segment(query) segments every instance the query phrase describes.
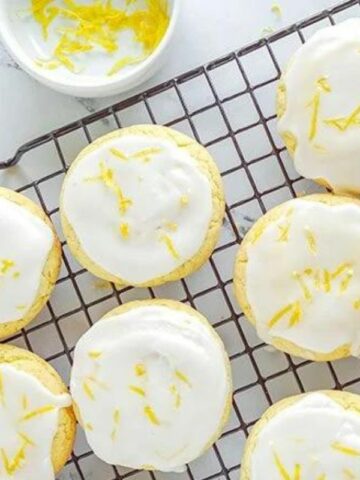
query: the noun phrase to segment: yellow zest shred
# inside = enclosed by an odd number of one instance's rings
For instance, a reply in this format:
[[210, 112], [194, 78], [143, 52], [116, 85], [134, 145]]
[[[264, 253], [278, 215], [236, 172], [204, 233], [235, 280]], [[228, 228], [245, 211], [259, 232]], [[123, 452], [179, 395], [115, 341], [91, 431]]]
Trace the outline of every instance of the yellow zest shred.
[[147, 396], [146, 395], [146, 393], [144, 389], [140, 387], [132, 385], [130, 385], [129, 388], [131, 392], [143, 397]]
[[331, 273], [332, 280], [333, 279], [335, 279], [340, 276], [348, 269], [352, 266], [351, 265], [350, 263], [341, 263], [335, 270], [335, 271]]
[[264, 221], [264, 223], [257, 225], [253, 231], [253, 235], [251, 239], [251, 242], [253, 245], [261, 238], [267, 227], [267, 225]]
[[125, 239], [129, 238], [130, 232], [130, 228], [129, 224], [124, 222], [125, 223], [121, 223], [119, 228], [120, 232], [120, 236], [121, 235], [123, 239]]
[[326, 480], [326, 475], [325, 474], [321, 474], [316, 480]]
[[317, 144], [313, 144], [314, 151], [315, 149], [318, 153], [323, 154], [329, 153], [328, 152], [328, 151], [323, 145]]
[[347, 117], [329, 118], [324, 120], [324, 123], [328, 125], [329, 126], [337, 128], [339, 131], [343, 132], [347, 130], [350, 126], [356, 126], [360, 124], [360, 106], [357, 106]]
[[99, 166], [100, 170], [100, 174], [98, 176], [92, 177], [87, 178], [86, 181], [99, 181], [104, 183], [107, 188], [108, 188], [117, 196], [119, 209], [122, 214], [126, 214], [127, 210], [133, 203], [131, 199], [125, 197], [122, 190], [116, 181], [113, 169], [107, 167], [104, 161], [100, 161]]
[[175, 376], [181, 381], [187, 385], [188, 385], [191, 389], [192, 385], [187, 375], [185, 374], [181, 371], [177, 369], [176, 371], [175, 369]]
[[101, 357], [103, 353], [104, 352], [93, 350], [91, 351], [89, 351], [88, 354], [89, 358], [93, 359], [94, 360], [95, 360]]
[[172, 384], [174, 385], [170, 385], [169, 389], [171, 394], [173, 395], [174, 399], [175, 408], [179, 408], [181, 404], [181, 396], [177, 389], [176, 385]]
[[317, 245], [316, 238], [313, 232], [307, 227], [305, 229], [305, 233], [307, 244], [311, 253], [314, 254], [316, 254], [317, 250]]
[[312, 299], [312, 295], [302, 276], [299, 272], [293, 272], [293, 275], [294, 277], [298, 282], [302, 290], [304, 296], [306, 300], [310, 300]]
[[55, 408], [54, 406], [50, 405], [46, 405], [44, 406], [39, 408], [31, 411], [24, 415], [21, 419], [21, 421], [27, 421], [32, 419], [50, 412], [54, 410]]
[[38, 65], [47, 68], [54, 69], [61, 65], [73, 72], [77, 69], [72, 59], [75, 55], [99, 49], [111, 55], [119, 50], [118, 36], [124, 31], [132, 30], [135, 41], [142, 45], [143, 53], [138, 57], [126, 56], [116, 61], [113, 67], [109, 70], [108, 75], [113, 75], [128, 65], [139, 62], [151, 55], [165, 35], [169, 22], [168, 4], [167, 0], [145, 0], [145, 5], [139, 9], [131, 12], [115, 7], [112, 0], [93, 0], [85, 5], [75, 0], [63, 0], [64, 7], [59, 7], [52, 5], [52, 0], [32, 0], [31, 12], [42, 29], [44, 39], [48, 39], [49, 27], [55, 18], [59, 17], [67, 20], [67, 26], [55, 32], [62, 34], [49, 60], [37, 60]]
[[108, 76], [112, 76], [116, 74], [123, 69], [128, 66], [134, 65], [139, 63], [143, 61], [146, 57], [145, 57], [124, 56], [124, 57], [116, 61], [115, 63], [107, 73]]
[[280, 242], [288, 242], [289, 237], [289, 233], [290, 227], [291, 226], [290, 222], [288, 222], [283, 225], [278, 225], [279, 235], [277, 240]]
[[89, 399], [94, 401], [95, 400], [95, 396], [92, 389], [87, 381], [84, 381], [83, 384], [83, 390], [85, 394]]
[[88, 375], [88, 381], [93, 383], [104, 390], [107, 390], [108, 388], [107, 384], [106, 383], [101, 381], [94, 375], [90, 375], [89, 377]]
[[15, 262], [9, 259], [4, 259], [0, 260], [0, 274], [4, 274], [3, 275], [7, 274], [9, 270], [15, 266]]
[[189, 199], [187, 195], [182, 195], [180, 198], [180, 204], [182, 207], [186, 207], [189, 203]]
[[346, 291], [353, 276], [353, 270], [349, 270], [346, 274], [345, 278], [340, 282], [340, 292], [342, 293]]
[[292, 480], [291, 476], [288, 472], [281, 460], [279, 456], [275, 453], [274, 454], [274, 461], [277, 469], [280, 475], [282, 480]]
[[23, 432], [19, 432], [18, 434], [23, 441], [28, 445], [34, 446], [36, 445], [34, 441], [28, 436], [24, 433]]
[[323, 285], [324, 291], [328, 293], [329, 292], [331, 291], [331, 276], [330, 272], [326, 269], [324, 269], [323, 272]]
[[320, 99], [321, 95], [320, 92], [317, 92], [311, 101], [308, 106], [312, 108], [310, 123], [309, 131], [308, 136], [310, 141], [311, 141], [316, 137], [318, 126], [318, 120], [320, 105]]
[[301, 466], [300, 464], [296, 464], [295, 466], [293, 480], [301, 480]]
[[360, 450], [353, 448], [341, 443], [342, 442], [334, 442], [331, 446], [331, 448], [337, 451], [346, 455], [358, 457], [360, 457]]
[[120, 411], [119, 409], [115, 409], [114, 411], [113, 418], [115, 424], [119, 424], [120, 422]]
[[164, 223], [164, 227], [169, 230], [173, 232], [176, 232], [178, 229], [178, 224], [174, 223], [176, 222], [167, 221]]
[[278, 3], [273, 3], [271, 7], [271, 12], [275, 14], [279, 19], [282, 17], [282, 9], [280, 4]]
[[118, 149], [114, 147], [110, 148], [110, 153], [116, 157], [122, 160], [128, 160], [128, 158], [123, 152]]
[[147, 405], [147, 406], [144, 407], [144, 413], [148, 420], [154, 425], [160, 426], [160, 422], [152, 407]]
[[117, 434], [117, 430], [115, 427], [112, 431], [111, 436], [112, 441], [114, 442], [116, 439]]
[[41, 25], [43, 38], [46, 40], [48, 37], [48, 29], [53, 20], [55, 19], [59, 12], [58, 7], [51, 5], [53, 2], [53, 0], [31, 0], [31, 12], [37, 22]]
[[85, 425], [85, 429], [89, 431], [93, 431], [94, 430], [93, 425], [89, 422], [88, 421]]
[[355, 474], [348, 468], [344, 468], [343, 471], [345, 477], [350, 480], [355, 480], [356, 478]]
[[281, 309], [272, 317], [268, 323], [269, 328], [274, 327], [281, 319], [289, 314], [289, 323], [288, 323], [290, 327], [296, 326], [301, 320], [302, 316], [302, 308], [299, 301], [297, 301], [287, 305]]
[[172, 257], [177, 260], [180, 259], [180, 256], [174, 245], [173, 241], [169, 235], [162, 235], [162, 238], [161, 236], [160, 241], [164, 243]]
[[291, 155], [294, 155], [297, 148], [298, 142], [296, 136], [292, 133], [288, 131], [287, 131], [282, 134], [283, 143], [284, 142]]
[[153, 155], [154, 155], [158, 154], [162, 152], [162, 149], [158, 147], [147, 147], [149, 148], [145, 148], [133, 154], [132, 157], [136, 159], [143, 159], [145, 162], [150, 161], [150, 157]]
[[316, 82], [318, 87], [324, 91], [324, 92], [329, 93], [332, 91], [331, 86], [329, 85], [327, 77], [320, 77]]
[[12, 476], [21, 468], [26, 457], [26, 450], [28, 446], [32, 446], [35, 444], [29, 442], [28, 439], [19, 434], [19, 435], [22, 440], [22, 444], [12, 459], [9, 458], [4, 449], [1, 449], [1, 453], [2, 461], [4, 468], [6, 472], [9, 476]]
[[138, 364], [136, 364], [134, 368], [136, 377], [137, 376], [142, 376], [146, 374], [146, 368], [144, 364], [140, 363]]
[[28, 307], [25, 305], [20, 305], [16, 306], [16, 309], [20, 311], [22, 311], [26, 309]]
[[353, 303], [353, 307], [355, 310], [359, 310], [360, 308], [360, 299], [356, 299]]
[[16, 271], [18, 272], [14, 272], [13, 274], [13, 278], [15, 279], [18, 279], [20, 276], [20, 272]]

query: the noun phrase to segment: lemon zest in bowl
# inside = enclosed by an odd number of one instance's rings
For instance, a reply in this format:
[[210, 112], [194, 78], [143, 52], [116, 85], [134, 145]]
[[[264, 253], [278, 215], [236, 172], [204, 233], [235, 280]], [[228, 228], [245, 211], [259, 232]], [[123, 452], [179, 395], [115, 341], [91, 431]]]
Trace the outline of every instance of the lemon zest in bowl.
[[[106, 74], [112, 76], [127, 66], [133, 65], [142, 61], [152, 54], [160, 43], [168, 28], [170, 19], [167, 0], [146, 0], [145, 7], [130, 12], [126, 9], [121, 9], [114, 6], [112, 0], [94, 0], [86, 5], [80, 4], [75, 0], [63, 0], [63, 6], [52, 5], [54, 0], [31, 0], [31, 12], [35, 20], [41, 27], [44, 39], [48, 39], [50, 25], [58, 17], [66, 20], [66, 26], [56, 30], [57, 34], [61, 34], [60, 39], [56, 45], [50, 59], [39, 59], [35, 61], [37, 65], [44, 68], [53, 69], [62, 66], [75, 73], [76, 70], [73, 57], [79, 54], [88, 52], [98, 49], [102, 50], [111, 55], [119, 50], [118, 36], [122, 31], [131, 30], [135, 40], [142, 48], [143, 54], [139, 56], [125, 56], [116, 61], [111, 69]], [[133, 2], [127, 2], [127, 6], [131, 5]]]

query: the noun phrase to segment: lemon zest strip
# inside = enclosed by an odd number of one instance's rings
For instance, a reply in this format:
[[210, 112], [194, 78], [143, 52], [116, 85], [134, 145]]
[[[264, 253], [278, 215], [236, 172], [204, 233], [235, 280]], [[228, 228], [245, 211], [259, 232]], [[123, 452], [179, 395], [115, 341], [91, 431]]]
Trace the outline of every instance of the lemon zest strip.
[[342, 442], [334, 442], [331, 446], [331, 448], [337, 451], [346, 455], [358, 457], [360, 457], [360, 450], [353, 448], [341, 443]]
[[37, 408], [37, 409], [31, 411], [24, 415], [21, 419], [21, 421], [27, 421], [37, 417], [53, 411], [55, 410], [55, 407], [51, 405], [45, 405], [45, 406]]
[[146, 395], [146, 394], [145, 390], [140, 387], [132, 385], [130, 385], [129, 388], [131, 392], [140, 396], [145, 397]]
[[147, 404], [144, 408], [144, 413], [148, 420], [154, 425], [160, 426], [160, 422], [154, 411], [152, 407], [148, 405]]

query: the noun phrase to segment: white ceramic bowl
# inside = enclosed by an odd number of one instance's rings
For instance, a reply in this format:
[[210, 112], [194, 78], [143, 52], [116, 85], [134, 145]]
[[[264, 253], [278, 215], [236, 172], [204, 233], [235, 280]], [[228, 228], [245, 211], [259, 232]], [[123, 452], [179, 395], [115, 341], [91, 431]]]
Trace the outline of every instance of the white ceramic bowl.
[[90, 73], [85, 72], [74, 74], [62, 67], [54, 70], [49, 70], [37, 65], [34, 59], [41, 58], [44, 54], [42, 48], [44, 41], [41, 37], [39, 28], [35, 21], [29, 20], [25, 21], [22, 14], [29, 8], [30, 0], [0, 0], [0, 38], [11, 55], [24, 70], [41, 83], [59, 92], [80, 97], [103, 97], [118, 94], [126, 91], [149, 79], [161, 65], [167, 52], [170, 41], [173, 35], [178, 16], [181, 0], [169, 0], [170, 12], [170, 22], [166, 34], [157, 48], [147, 59], [140, 63], [127, 68], [110, 77], [104, 73], [102, 62], [107, 53], [99, 53], [97, 58], [86, 65], [91, 69]]

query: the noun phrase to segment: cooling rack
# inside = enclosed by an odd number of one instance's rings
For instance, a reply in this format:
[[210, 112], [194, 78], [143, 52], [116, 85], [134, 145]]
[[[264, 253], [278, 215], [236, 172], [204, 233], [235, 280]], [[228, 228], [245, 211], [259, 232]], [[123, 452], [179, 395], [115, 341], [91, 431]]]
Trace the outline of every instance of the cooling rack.
[[[14, 157], [0, 163], [0, 184], [17, 190], [39, 203], [49, 215], [57, 228], [63, 246], [63, 267], [54, 293], [44, 311], [28, 328], [10, 339], [12, 343], [35, 352], [50, 362], [68, 382], [74, 346], [78, 338], [105, 313], [119, 304], [136, 299], [166, 297], [186, 302], [205, 314], [223, 339], [231, 359], [234, 378], [234, 398], [231, 418], [222, 437], [203, 457], [189, 465], [183, 474], [171, 474], [140, 472], [104, 464], [93, 455], [80, 428], [73, 455], [58, 479], [63, 480], [176, 480], [238, 479], [243, 446], [250, 429], [268, 406], [286, 396], [316, 389], [336, 388], [360, 393], [359, 360], [349, 359], [332, 363], [317, 364], [297, 359], [273, 350], [261, 343], [234, 301], [232, 289], [232, 272], [236, 249], [243, 236], [255, 220], [271, 207], [290, 198], [313, 191], [318, 188], [298, 176], [276, 132], [275, 87], [282, 68], [295, 50], [316, 30], [360, 14], [360, 0], [349, 0], [237, 51], [149, 90], [27, 143], [19, 148]], [[221, 239], [211, 259], [200, 271], [181, 281], [155, 288], [143, 289], [121, 288], [98, 280], [83, 269], [70, 255], [60, 227], [58, 203], [60, 189], [66, 170], [79, 151], [96, 138], [116, 128], [139, 123], [157, 123], [173, 127], [195, 138], [210, 150], [220, 169], [226, 190], [227, 208]]]

